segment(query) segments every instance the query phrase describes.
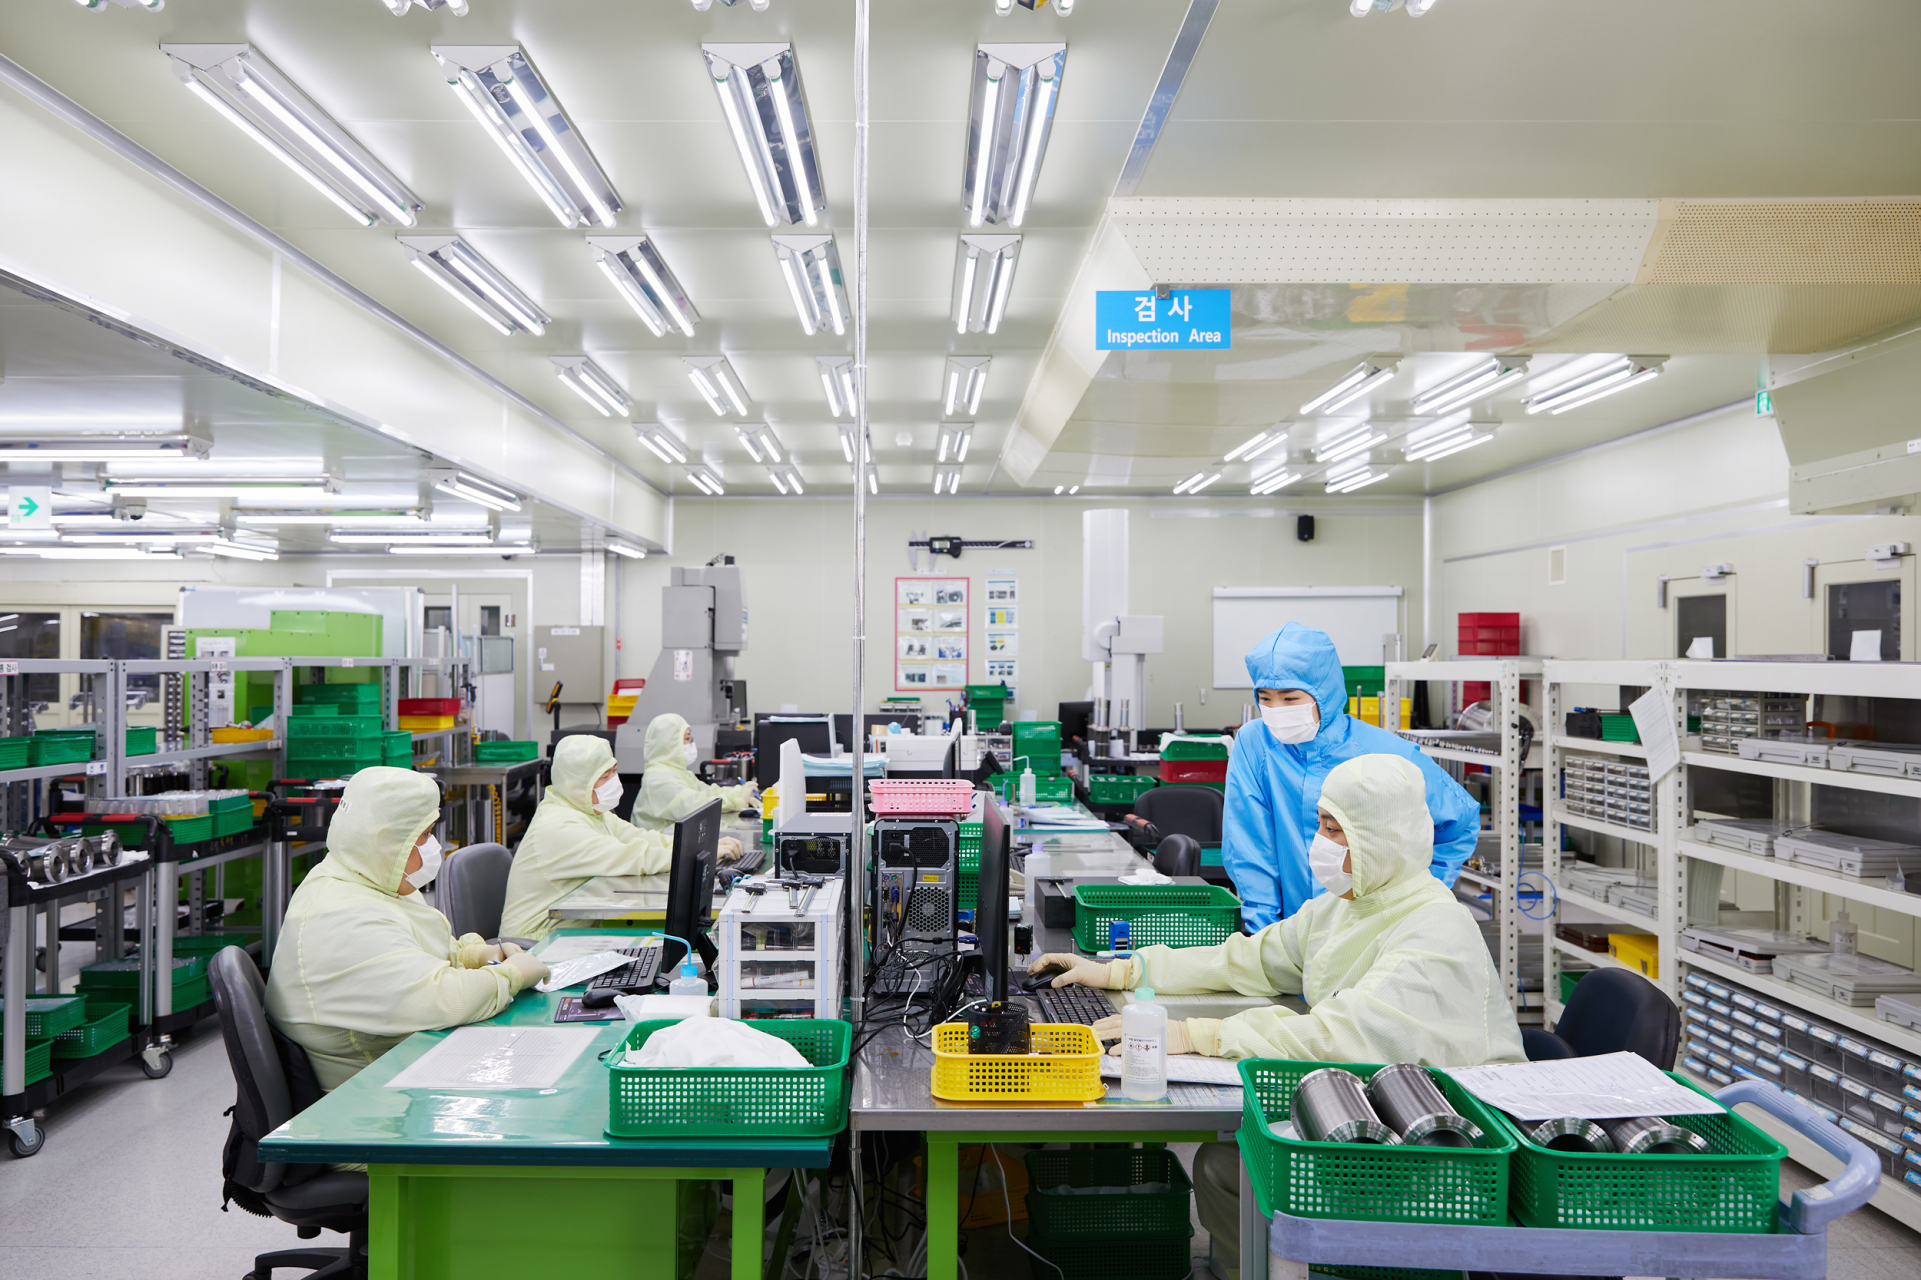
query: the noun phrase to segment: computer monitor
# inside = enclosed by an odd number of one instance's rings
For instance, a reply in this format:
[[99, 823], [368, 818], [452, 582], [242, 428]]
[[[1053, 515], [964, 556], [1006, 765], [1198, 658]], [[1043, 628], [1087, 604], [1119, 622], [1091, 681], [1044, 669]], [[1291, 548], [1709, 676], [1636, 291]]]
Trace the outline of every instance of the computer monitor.
[[832, 755], [832, 734], [829, 720], [825, 715], [811, 718], [794, 718], [771, 717], [757, 721], [755, 736], [755, 778], [762, 788], [779, 782], [780, 766], [780, 747], [788, 740], [798, 741], [803, 754], [826, 756]]
[[[718, 798], [675, 823], [664, 933], [691, 942], [710, 971], [717, 961], [717, 950], [706, 935], [712, 920], [722, 809]], [[663, 977], [672, 977], [685, 954], [665, 942], [660, 970]]]
[[[870, 735], [877, 731], [884, 732], [890, 724], [899, 724], [904, 732], [919, 733], [922, 717], [916, 713], [865, 713], [862, 717], [863, 731]], [[844, 751], [853, 750], [853, 716], [849, 714], [834, 714], [835, 739]]]
[[1062, 742], [1064, 746], [1076, 738], [1086, 739], [1094, 704], [1090, 701], [1062, 702], [1058, 704], [1057, 717], [1061, 727]]
[[1009, 895], [1009, 842], [1008, 829], [999, 806], [990, 795], [982, 803], [983, 829], [975, 923], [979, 950], [984, 962], [987, 1000], [1005, 1003], [1008, 993], [1009, 938], [1008, 919]]

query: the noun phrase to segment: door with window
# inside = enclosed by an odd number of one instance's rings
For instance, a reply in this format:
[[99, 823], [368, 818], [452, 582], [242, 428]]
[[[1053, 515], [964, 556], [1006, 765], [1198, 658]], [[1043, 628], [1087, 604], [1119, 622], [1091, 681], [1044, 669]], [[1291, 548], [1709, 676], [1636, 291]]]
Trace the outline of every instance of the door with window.
[[1877, 658], [1886, 661], [1913, 660], [1916, 650], [1912, 637], [1915, 578], [1914, 557], [1902, 557], [1893, 568], [1882, 569], [1865, 560], [1818, 566], [1815, 573], [1814, 628], [1810, 649], [1837, 660]]
[[[429, 638], [437, 627], [458, 628], [462, 649], [475, 659], [475, 686], [474, 727], [479, 730], [497, 730], [510, 738], [527, 736], [519, 731], [516, 648], [522, 629], [513, 595], [507, 593], [461, 592], [425, 596], [423, 622]], [[427, 639], [427, 652], [435, 652], [435, 640]]]
[[1669, 583], [1670, 609], [1674, 622], [1674, 656], [1681, 659], [1692, 656], [1725, 659], [1735, 652], [1735, 592], [1732, 580], [1714, 584], [1700, 579]]

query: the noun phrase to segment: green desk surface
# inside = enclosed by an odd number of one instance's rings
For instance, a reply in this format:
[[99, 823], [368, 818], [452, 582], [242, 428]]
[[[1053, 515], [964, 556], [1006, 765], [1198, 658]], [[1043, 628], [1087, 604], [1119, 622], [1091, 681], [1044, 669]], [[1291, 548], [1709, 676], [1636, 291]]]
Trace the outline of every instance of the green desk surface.
[[[416, 1033], [259, 1143], [260, 1160], [281, 1163], [320, 1163], [678, 1167], [823, 1168], [828, 1164], [831, 1138], [678, 1138], [651, 1140], [609, 1138], [603, 1131], [609, 1108], [609, 1080], [597, 1056], [623, 1038], [626, 1023], [581, 1024], [581, 1034], [596, 1037], [596, 1043], [573, 1064], [555, 1089], [539, 1090], [465, 1091], [387, 1088], [385, 1083], [449, 1033], [445, 1031]], [[486, 1025], [549, 1025], [563, 993], [545, 994], [529, 989]], [[633, 936], [636, 930], [572, 931]]]

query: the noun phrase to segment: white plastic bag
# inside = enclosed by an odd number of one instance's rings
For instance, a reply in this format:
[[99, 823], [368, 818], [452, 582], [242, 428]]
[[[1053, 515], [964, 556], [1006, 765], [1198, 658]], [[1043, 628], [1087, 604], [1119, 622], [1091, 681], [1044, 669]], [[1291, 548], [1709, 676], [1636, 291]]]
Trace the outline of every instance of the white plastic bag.
[[623, 1067], [676, 1068], [729, 1067], [807, 1069], [813, 1066], [791, 1043], [756, 1029], [744, 1022], [713, 1018], [691, 1018], [654, 1033], [640, 1049], [624, 1054]]

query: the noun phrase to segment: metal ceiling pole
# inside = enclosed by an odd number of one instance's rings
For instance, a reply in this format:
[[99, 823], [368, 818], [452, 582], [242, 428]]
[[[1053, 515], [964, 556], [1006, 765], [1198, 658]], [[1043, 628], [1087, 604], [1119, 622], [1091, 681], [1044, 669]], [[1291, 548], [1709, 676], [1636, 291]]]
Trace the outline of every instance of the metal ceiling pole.
[[[866, 857], [864, 682], [866, 643], [865, 571], [866, 567], [865, 497], [868, 468], [872, 465], [868, 440], [868, 219], [870, 0], [854, 0], [855, 126], [855, 254], [853, 302], [856, 464], [853, 480], [854, 580], [852, 755], [852, 846], [848, 860], [848, 934], [851, 948], [852, 1018], [855, 1028], [862, 1027], [867, 970], [865, 909]], [[864, 1200], [860, 1192], [863, 1161], [859, 1135], [853, 1142], [850, 1178], [848, 1275], [860, 1280], [864, 1272]]]

